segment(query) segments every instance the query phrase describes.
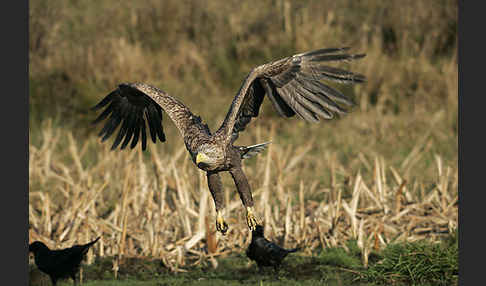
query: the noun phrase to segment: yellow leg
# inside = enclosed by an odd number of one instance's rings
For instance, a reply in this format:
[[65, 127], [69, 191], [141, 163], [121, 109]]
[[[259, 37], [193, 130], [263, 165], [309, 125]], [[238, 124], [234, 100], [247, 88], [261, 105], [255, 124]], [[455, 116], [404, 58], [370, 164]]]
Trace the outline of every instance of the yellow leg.
[[224, 235], [225, 235], [228, 229], [228, 225], [227, 224], [224, 220], [223, 214], [222, 211], [217, 211], [216, 223], [216, 227], [217, 231], [219, 231]]
[[252, 231], [256, 229], [256, 225], [259, 224], [259, 223], [254, 214], [254, 212], [253, 207], [247, 207], [247, 224], [250, 230]]

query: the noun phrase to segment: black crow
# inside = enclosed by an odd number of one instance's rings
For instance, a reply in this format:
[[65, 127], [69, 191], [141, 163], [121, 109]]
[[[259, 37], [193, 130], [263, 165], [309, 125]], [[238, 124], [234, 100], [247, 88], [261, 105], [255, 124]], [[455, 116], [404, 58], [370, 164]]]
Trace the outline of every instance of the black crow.
[[74, 285], [77, 285], [77, 280], [76, 275], [79, 270], [80, 264], [85, 255], [91, 246], [101, 238], [99, 237], [93, 241], [83, 245], [75, 245], [69, 248], [58, 250], [51, 250], [43, 243], [39, 241], [35, 241], [29, 245], [29, 252], [33, 252], [35, 260], [35, 263], [40, 270], [45, 273], [48, 274], [53, 284], [56, 285], [58, 279], [71, 277], [74, 281]]
[[273, 266], [276, 273], [278, 273], [279, 267], [284, 258], [290, 253], [295, 252], [299, 250], [299, 248], [290, 249], [288, 250], [283, 248], [268, 240], [264, 236], [264, 229], [262, 225], [257, 225], [255, 230], [252, 231], [252, 239], [250, 244], [246, 252], [247, 257], [256, 262], [260, 271], [262, 271], [264, 266]]

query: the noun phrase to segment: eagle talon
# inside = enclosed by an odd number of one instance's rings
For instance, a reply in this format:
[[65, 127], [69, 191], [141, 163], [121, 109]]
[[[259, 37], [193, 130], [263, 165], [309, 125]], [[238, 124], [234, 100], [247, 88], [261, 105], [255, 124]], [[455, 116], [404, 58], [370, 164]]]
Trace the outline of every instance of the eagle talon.
[[259, 224], [255, 216], [251, 207], [248, 207], [247, 210], [247, 224], [249, 228], [251, 231], [255, 230], [257, 225]]
[[216, 220], [216, 227], [217, 231], [219, 231], [224, 235], [225, 235], [228, 229], [228, 226], [221, 214], [218, 214]]

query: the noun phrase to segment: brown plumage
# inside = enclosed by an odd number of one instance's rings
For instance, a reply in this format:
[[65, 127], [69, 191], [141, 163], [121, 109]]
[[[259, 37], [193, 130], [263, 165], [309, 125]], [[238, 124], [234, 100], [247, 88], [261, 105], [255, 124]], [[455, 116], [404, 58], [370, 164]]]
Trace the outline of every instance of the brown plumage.
[[217, 214], [216, 224], [217, 230], [225, 234], [228, 229], [223, 217], [224, 202], [219, 171], [229, 171], [233, 178], [243, 204], [247, 211], [247, 224], [252, 231], [257, 223], [253, 210], [253, 201], [249, 184], [241, 167], [241, 159], [250, 157], [264, 149], [267, 143], [250, 146], [233, 146], [233, 142], [238, 138], [239, 132], [243, 131], [252, 118], [258, 116], [260, 107], [265, 96], [269, 98], [273, 106], [281, 116], [290, 117], [296, 115], [309, 122], [318, 122], [320, 118], [331, 119], [337, 114], [347, 113], [345, 106], [352, 106], [353, 102], [340, 92], [322, 83], [322, 79], [343, 83], [359, 83], [364, 81], [364, 76], [340, 69], [324, 65], [323, 62], [351, 61], [366, 56], [362, 54], [355, 55], [344, 53], [350, 48], [332, 48], [316, 50], [295, 55], [256, 67], [247, 76], [234, 99], [222, 124], [216, 132], [211, 133], [209, 128], [181, 102], [159, 89], [143, 83], [122, 83], [95, 106], [94, 111], [107, 106], [94, 122], [100, 122], [110, 116], [99, 135], [103, 141], [110, 137], [120, 124], [121, 126], [111, 148], [116, 149], [121, 144], [121, 150], [129, 145], [133, 149], [141, 139], [142, 150], [146, 150], [147, 134], [146, 121], [153, 142], [166, 140], [162, 124], [163, 111], [171, 118], [182, 135], [185, 145], [197, 167], [207, 172], [208, 184], [215, 203]]

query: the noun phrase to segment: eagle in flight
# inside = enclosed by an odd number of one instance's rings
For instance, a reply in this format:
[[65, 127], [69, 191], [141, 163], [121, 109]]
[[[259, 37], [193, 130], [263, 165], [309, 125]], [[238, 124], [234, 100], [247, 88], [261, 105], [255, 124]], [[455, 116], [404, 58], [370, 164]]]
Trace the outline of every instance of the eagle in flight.
[[260, 107], [265, 96], [269, 98], [273, 106], [280, 115], [286, 117], [297, 116], [308, 122], [318, 122], [320, 118], [331, 119], [336, 115], [347, 113], [347, 107], [353, 106], [353, 101], [338, 90], [322, 83], [321, 79], [342, 83], [360, 83], [365, 81], [365, 76], [326, 65], [326, 62], [350, 61], [364, 57], [366, 54], [347, 54], [348, 47], [320, 49], [298, 54], [255, 67], [249, 72], [235, 97], [221, 126], [214, 132], [195, 115], [180, 101], [160, 89], [144, 83], [122, 83], [99, 102], [92, 110], [96, 110], [106, 107], [93, 122], [96, 123], [108, 119], [99, 134], [103, 142], [112, 135], [119, 125], [121, 125], [111, 148], [125, 149], [130, 142], [130, 148], [134, 148], [140, 140], [142, 150], [146, 149], [148, 128], [153, 142], [166, 140], [162, 124], [163, 112], [170, 117], [182, 135], [186, 148], [196, 166], [206, 172], [209, 189], [215, 204], [216, 213], [216, 229], [225, 235], [229, 227], [224, 219], [224, 202], [220, 172], [229, 170], [246, 211], [247, 226], [253, 231], [258, 223], [255, 215], [254, 204], [249, 183], [242, 169], [242, 159], [250, 157], [265, 149], [267, 143], [250, 146], [233, 146], [240, 131], [243, 131], [252, 118], [258, 116]]

